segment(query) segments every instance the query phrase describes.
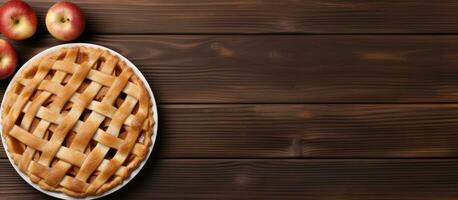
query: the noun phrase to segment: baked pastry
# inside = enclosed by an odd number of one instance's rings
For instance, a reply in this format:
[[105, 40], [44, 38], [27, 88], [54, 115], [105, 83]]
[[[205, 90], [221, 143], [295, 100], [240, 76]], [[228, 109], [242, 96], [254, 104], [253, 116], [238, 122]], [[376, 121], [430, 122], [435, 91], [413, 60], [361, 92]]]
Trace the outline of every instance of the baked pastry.
[[19, 169], [43, 189], [64, 193], [71, 196], [82, 197], [90, 195], [99, 195], [121, 183], [140, 163], [148, 155], [153, 129], [152, 105], [149, 94], [141, 81], [127, 64], [107, 50], [78, 46], [69, 48], [61, 48], [38, 59], [27, 67], [11, 81], [12, 86], [7, 92], [2, 105], [2, 135], [6, 142], [7, 149]]

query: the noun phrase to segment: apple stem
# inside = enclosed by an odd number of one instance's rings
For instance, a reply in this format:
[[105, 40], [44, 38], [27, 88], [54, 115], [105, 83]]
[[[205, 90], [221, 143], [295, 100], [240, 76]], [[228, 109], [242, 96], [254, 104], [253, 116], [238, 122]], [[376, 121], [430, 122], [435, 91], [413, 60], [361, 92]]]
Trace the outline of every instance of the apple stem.
[[12, 20], [14, 24], [18, 24], [19, 22], [20, 21], [16, 18], [12, 16], [11, 19]]
[[61, 23], [69, 22], [71, 20], [68, 18], [62, 18], [60, 19]]

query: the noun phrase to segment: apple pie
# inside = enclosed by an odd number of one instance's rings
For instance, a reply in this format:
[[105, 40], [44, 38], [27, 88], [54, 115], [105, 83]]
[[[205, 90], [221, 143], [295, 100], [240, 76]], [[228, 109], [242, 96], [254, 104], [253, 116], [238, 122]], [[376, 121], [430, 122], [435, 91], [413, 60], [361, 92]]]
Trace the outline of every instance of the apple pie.
[[79, 46], [61, 48], [43, 56], [27, 66], [13, 79], [2, 104], [2, 135], [5, 140], [7, 149], [17, 168], [30, 178], [30, 180], [46, 190], [64, 193], [71, 196], [82, 197], [102, 194], [121, 183], [130, 176], [131, 172], [136, 169], [148, 154], [152, 140], [154, 118], [153, 120], [151, 98], [142, 81], [125, 62], [115, 55], [104, 49]]

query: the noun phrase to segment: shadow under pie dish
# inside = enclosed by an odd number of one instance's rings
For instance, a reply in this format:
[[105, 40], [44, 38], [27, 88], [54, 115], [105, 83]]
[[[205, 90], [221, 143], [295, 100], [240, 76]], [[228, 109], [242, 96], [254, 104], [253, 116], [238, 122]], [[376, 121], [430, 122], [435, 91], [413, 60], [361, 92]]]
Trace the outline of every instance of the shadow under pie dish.
[[77, 197], [98, 196], [107, 194], [122, 183], [128, 182], [142, 167], [146, 158], [150, 155], [157, 131], [157, 115], [153, 95], [144, 78], [128, 60], [112, 51], [97, 45], [81, 44], [71, 44], [54, 47], [34, 57], [21, 68], [12, 80], [3, 99], [1, 109], [2, 140], [15, 169], [31, 181], [42, 189], [58, 194], [56, 197], [66, 197], [59, 194]]

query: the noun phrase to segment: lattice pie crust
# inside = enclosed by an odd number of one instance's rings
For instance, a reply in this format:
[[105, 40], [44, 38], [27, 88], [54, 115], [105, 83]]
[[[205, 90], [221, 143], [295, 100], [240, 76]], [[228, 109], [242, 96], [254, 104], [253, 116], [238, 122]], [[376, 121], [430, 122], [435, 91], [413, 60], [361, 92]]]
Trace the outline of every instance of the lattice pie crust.
[[151, 143], [152, 129], [154, 122], [152, 118], [152, 107], [149, 95], [140, 79], [135, 75], [130, 67], [116, 56], [105, 50], [78, 46], [70, 48], [62, 48], [44, 56], [26, 67], [12, 82], [12, 86], [6, 94], [2, 109], [2, 135], [5, 139], [8, 150], [18, 168], [43, 189], [80, 197], [91, 195], [99, 195], [122, 183], [147, 155]]

